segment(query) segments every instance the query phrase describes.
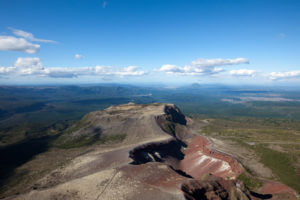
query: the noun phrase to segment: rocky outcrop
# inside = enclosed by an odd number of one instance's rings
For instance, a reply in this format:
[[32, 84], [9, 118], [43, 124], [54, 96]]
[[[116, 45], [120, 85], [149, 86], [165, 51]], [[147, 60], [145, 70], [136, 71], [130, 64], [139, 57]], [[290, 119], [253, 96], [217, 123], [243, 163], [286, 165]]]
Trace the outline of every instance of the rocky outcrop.
[[161, 129], [165, 132], [178, 139], [183, 140], [187, 135], [188, 134], [185, 129], [185, 124], [186, 126], [187, 122], [186, 118], [176, 106], [172, 104], [169, 104], [164, 107], [164, 114], [156, 116], [155, 118], [157, 123]]
[[133, 160], [132, 164], [144, 164], [148, 162], [166, 162], [171, 160], [175, 160], [179, 161], [183, 159], [184, 158], [184, 154], [182, 152], [182, 147], [186, 145], [184, 143], [180, 141], [175, 139], [170, 139], [172, 140], [168, 140], [159, 142], [153, 142], [144, 144], [137, 147], [136, 147], [129, 152], [129, 157]]
[[171, 121], [169, 122], [177, 123], [182, 125], [186, 125], [187, 121], [185, 117], [178, 108], [174, 105], [166, 105], [164, 109], [166, 120]]
[[235, 200], [250, 200], [250, 192], [242, 182], [238, 182], [231, 180], [225, 180], [219, 177], [216, 177], [211, 175], [207, 179], [203, 181], [195, 180], [191, 180], [185, 183], [183, 183], [181, 188], [187, 200], [228, 200], [226, 199]]

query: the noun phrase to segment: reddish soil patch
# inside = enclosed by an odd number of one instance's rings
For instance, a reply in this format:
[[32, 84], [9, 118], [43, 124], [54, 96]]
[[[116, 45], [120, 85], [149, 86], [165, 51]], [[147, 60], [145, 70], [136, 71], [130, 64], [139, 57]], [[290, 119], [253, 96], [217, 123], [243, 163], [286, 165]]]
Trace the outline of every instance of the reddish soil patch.
[[194, 136], [188, 144], [188, 148], [184, 151], [185, 157], [180, 163], [180, 169], [188, 174], [192, 176], [196, 179], [201, 179], [206, 175], [210, 174], [227, 179], [234, 179], [243, 172], [243, 169], [239, 162], [231, 156], [221, 152], [215, 150], [211, 148], [211, 144], [209, 140], [202, 136]]
[[281, 183], [273, 181], [264, 181], [263, 185], [260, 189], [259, 192], [263, 194], [270, 194], [274, 195], [272, 199], [283, 199], [281, 198], [288, 199], [292, 199], [290, 200], [296, 199], [295, 195], [296, 193], [294, 190], [287, 186]]

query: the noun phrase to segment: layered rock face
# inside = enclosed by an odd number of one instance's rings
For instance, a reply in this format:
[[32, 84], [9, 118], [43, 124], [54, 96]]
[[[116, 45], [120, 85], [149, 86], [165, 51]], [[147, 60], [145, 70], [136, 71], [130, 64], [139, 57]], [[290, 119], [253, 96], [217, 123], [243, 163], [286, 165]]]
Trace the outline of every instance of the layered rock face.
[[212, 174], [216, 176], [221, 177], [225, 179], [236, 179], [238, 175], [242, 173], [243, 169], [239, 162], [231, 156], [213, 149], [208, 139], [202, 136], [194, 136], [190, 141], [187, 148], [184, 152], [185, 155], [183, 160], [180, 163], [180, 168], [184, 171], [192, 176], [197, 179], [200, 179], [207, 174]]
[[186, 118], [177, 107], [171, 104], [157, 104], [145, 105], [125, 104], [127, 105], [114, 106], [102, 111], [93, 112], [84, 117], [75, 128], [69, 130], [61, 139], [61, 144], [68, 144], [96, 136], [100, 139], [118, 135], [125, 135], [124, 139], [108, 145], [98, 145], [94, 151], [86, 153], [78, 157], [66, 166], [54, 171], [36, 183], [34, 191], [13, 197], [11, 199], [28, 199], [32, 200], [49, 199], [97, 199], [106, 200], [139, 199], [146, 200], [161, 199], [165, 200], [204, 199], [255, 199], [250, 193], [244, 184], [235, 180], [238, 175], [243, 172], [242, 166], [231, 156], [213, 149], [209, 140], [201, 136], [192, 134], [187, 125], [192, 119]]

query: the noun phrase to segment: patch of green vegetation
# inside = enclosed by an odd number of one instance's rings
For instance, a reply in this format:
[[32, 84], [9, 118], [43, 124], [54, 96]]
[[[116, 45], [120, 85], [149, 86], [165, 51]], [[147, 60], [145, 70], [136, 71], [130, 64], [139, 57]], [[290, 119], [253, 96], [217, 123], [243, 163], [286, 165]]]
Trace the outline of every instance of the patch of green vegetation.
[[[202, 129], [199, 133], [202, 134], [218, 138], [222, 140], [229, 140], [234, 142], [239, 145], [254, 151], [262, 164], [271, 169], [276, 178], [283, 183], [293, 188], [298, 191], [300, 191], [300, 187], [299, 183], [300, 177], [300, 171], [298, 163], [299, 163], [300, 136], [300, 125], [299, 121], [267, 118], [267, 119], [248, 118], [242, 117], [244, 118], [231, 118], [233, 119], [226, 118], [210, 120], [210, 124]], [[253, 183], [243, 175], [239, 179], [245, 179], [246, 184], [250, 184], [249, 189]], [[271, 149], [273, 145], [279, 147], [279, 150]]]
[[126, 134], [118, 134], [114, 135], [106, 135], [101, 137], [99, 141], [99, 143], [104, 144], [117, 143], [121, 142], [126, 138]]
[[99, 135], [94, 135], [90, 137], [83, 136], [77, 137], [72, 137], [72, 139], [70, 139], [68, 135], [62, 135], [53, 142], [52, 143], [53, 146], [61, 148], [65, 148], [66, 149], [71, 148], [80, 147], [93, 144], [94, 143], [99, 139]]
[[75, 123], [71, 126], [70, 126], [66, 129], [65, 133], [68, 133], [66, 134], [71, 133], [77, 131], [83, 128], [89, 128], [91, 126], [90, 123], [89, 119], [89, 115], [87, 115], [89, 114], [85, 115], [82, 119]]
[[120, 110], [111, 110], [106, 112], [109, 114], [111, 114], [111, 115], [124, 113], [124, 111]]
[[[163, 105], [163, 103], [159, 103], [158, 102], [151, 104], [154, 106], [159, 106]], [[147, 105], [146, 103], [145, 105]]]
[[220, 137], [224, 139], [232, 138], [233, 139], [240, 139], [245, 143], [252, 142], [257, 143], [280, 142], [278, 143], [287, 142], [300, 142], [299, 121], [290, 121], [285, 124], [282, 120], [278, 120], [277, 127], [273, 125], [277, 123], [274, 119], [270, 121], [269, 119], [264, 120], [258, 119], [246, 118], [238, 119], [240, 118], [229, 119], [222, 119], [218, 119], [212, 120], [208, 126], [204, 127], [200, 134], [210, 135], [211, 136]]
[[260, 144], [261, 145], [255, 145], [253, 148], [259, 155], [261, 159], [260, 161], [266, 166], [270, 168], [273, 172], [279, 179], [282, 182], [298, 191], [300, 191], [300, 184], [299, 186], [300, 175], [296, 173], [295, 168], [293, 167], [291, 159], [289, 155], [285, 153], [272, 150], [272, 149], [267, 148]]
[[244, 182], [244, 183], [250, 190], [254, 190], [260, 188], [262, 186], [262, 182], [258, 179], [254, 177], [253, 176], [248, 174], [249, 173], [243, 172], [245, 173], [240, 174], [238, 178], [237, 179], [243, 182]]
[[167, 121], [164, 123], [164, 130], [168, 133], [174, 136], [175, 136], [176, 132], [175, 134], [175, 127], [174, 123]]

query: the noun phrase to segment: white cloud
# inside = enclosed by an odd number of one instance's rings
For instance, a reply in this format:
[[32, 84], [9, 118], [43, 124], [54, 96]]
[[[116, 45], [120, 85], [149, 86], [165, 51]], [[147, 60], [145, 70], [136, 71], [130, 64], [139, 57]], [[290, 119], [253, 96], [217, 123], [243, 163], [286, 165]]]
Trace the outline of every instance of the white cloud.
[[[89, 73], [89, 71], [82, 68], [77, 68], [59, 67], [55, 67], [53, 68], [45, 68], [43, 71], [42, 77], [43, 76], [45, 76], [55, 78], [71, 78], [78, 77], [80, 75], [84, 75], [88, 73]], [[80, 73], [81, 72], [83, 73]]]
[[43, 67], [42, 68], [42, 63], [40, 59], [41, 58], [33, 57], [35, 58], [29, 57], [25, 58], [19, 58], [15, 61], [14, 66], [15, 67], [22, 68], [26, 68], [30, 66], [31, 67], [37, 69], [42, 69]]
[[16, 72], [22, 75], [29, 75], [38, 74], [38, 75], [42, 74], [44, 69], [41, 61], [39, 58], [35, 57], [36, 58], [18, 58], [14, 64], [14, 65]]
[[3, 51], [18, 51], [25, 52], [31, 54], [36, 53], [39, 51], [40, 47], [41, 46], [37, 44], [33, 44], [29, 42], [23, 38], [18, 38], [11, 36], [0, 36], [0, 50]]
[[213, 67], [217, 66], [232, 65], [242, 64], [244, 63], [249, 64], [249, 60], [244, 58], [228, 59], [216, 58], [218, 59], [198, 59], [194, 61], [192, 61], [192, 65], [195, 65], [205, 67]]
[[147, 72], [139, 70], [139, 67], [137, 66], [130, 66], [126, 67], [122, 69], [115, 72], [115, 75], [124, 76], [141, 76], [147, 74]]
[[249, 62], [250, 61], [244, 58], [228, 59], [224, 59], [218, 58], [216, 59], [198, 59], [194, 61], [192, 61], [190, 65], [183, 66], [169, 65], [171, 64], [163, 65], [159, 70], [159, 71], [168, 73], [169, 74], [173, 74], [192, 75], [210, 75], [217, 74], [224, 71], [224, 69], [218, 66], [232, 65], [243, 64], [248, 64]]
[[145, 71], [139, 70], [139, 67], [137, 66], [130, 66], [116, 70], [113, 70], [113, 68], [109, 66], [97, 66], [94, 68], [95, 74], [101, 75], [112, 76], [122, 76], [120, 77], [127, 76], [140, 76], [145, 75], [148, 73]]
[[108, 66], [95, 66], [94, 70], [95, 74], [100, 74], [113, 75], [112, 71], [112, 67]]
[[183, 71], [181, 67], [175, 65], [167, 64], [165, 65], [164, 65], [158, 70], [164, 72], [171, 74], [174, 73], [182, 73]]
[[76, 59], [83, 59], [85, 57], [83, 55], [79, 54], [75, 54], [74, 57]]
[[237, 70], [232, 70], [230, 71], [230, 75], [235, 76], [252, 76], [252, 77], [256, 75], [257, 71], [256, 70], [244, 69], [239, 69]]
[[114, 67], [106, 66], [84, 67], [44, 67], [40, 59], [38, 58], [18, 58], [12, 67], [0, 67], [0, 75], [5, 76], [14, 75], [18, 75], [22, 76], [26, 75], [28, 76], [32, 75], [45, 77], [60, 78], [72, 78], [82, 76], [99, 76], [105, 78], [117, 76], [119, 77], [130, 76], [141, 76], [147, 74], [147, 72], [141, 70], [136, 66], [129, 66], [124, 68], [116, 69], [112, 68]]
[[9, 28], [13, 33], [15, 35], [20, 37], [10, 36], [0, 36], [0, 51], [18, 51], [33, 54], [38, 52], [40, 48], [40, 44], [34, 44], [28, 41], [40, 42], [51, 43], [58, 43], [55, 41], [35, 38], [33, 34], [28, 32], [11, 28]]
[[25, 32], [25, 31], [12, 28], [9, 28], [13, 33], [14, 34], [17, 36], [22, 37], [31, 41], [37, 42], [52, 43], [58, 43], [55, 41], [51, 40], [41, 39], [35, 38], [33, 34], [28, 32]]
[[14, 67], [0, 67], [0, 75], [7, 75], [12, 74], [15, 69]]
[[270, 79], [274, 80], [283, 79], [289, 79], [300, 78], [300, 70], [296, 70], [294, 71], [278, 72], [271, 72], [269, 75]]

